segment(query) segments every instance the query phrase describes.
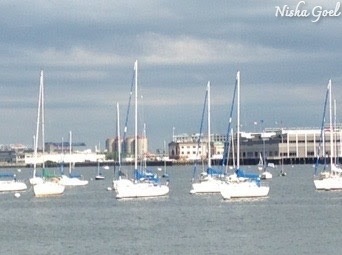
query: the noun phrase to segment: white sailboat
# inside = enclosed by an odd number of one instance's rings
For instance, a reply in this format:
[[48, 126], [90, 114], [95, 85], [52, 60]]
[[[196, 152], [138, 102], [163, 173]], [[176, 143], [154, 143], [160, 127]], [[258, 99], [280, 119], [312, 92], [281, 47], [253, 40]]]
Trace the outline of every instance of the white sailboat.
[[134, 68], [135, 73], [134, 77], [135, 87], [135, 116], [134, 120], [135, 124], [135, 130], [134, 135], [135, 141], [134, 146], [135, 156], [134, 163], [135, 161], [134, 181], [126, 179], [125, 182], [120, 182], [116, 187], [116, 199], [129, 198], [152, 197], [166, 196], [169, 192], [169, 185], [161, 184], [159, 180], [160, 179], [150, 178], [145, 173], [138, 170], [138, 125], [137, 121], [138, 113], [138, 92], [138, 61], [135, 61]]
[[[37, 153], [39, 137], [40, 121], [40, 117], [42, 121], [42, 132], [43, 154], [44, 155], [45, 132], [44, 129], [45, 114], [44, 113], [45, 104], [44, 106], [44, 84], [43, 71], [41, 71], [40, 78], [40, 83], [38, 109], [37, 126], [35, 139], [34, 146], [34, 158], [35, 156], [33, 176], [30, 180], [30, 182], [33, 186], [33, 192], [36, 197], [43, 197], [47, 196], [60, 195], [64, 193], [65, 186], [58, 184], [58, 178], [50, 178], [52, 179], [47, 178], [37, 177], [36, 175]], [[43, 171], [45, 165], [43, 160]], [[41, 112], [41, 117], [40, 115]]]
[[223, 173], [218, 171], [219, 170], [212, 169], [211, 162], [211, 126], [210, 124], [211, 120], [210, 97], [210, 82], [208, 82], [207, 87], [207, 103], [208, 111], [207, 115], [208, 121], [207, 119], [208, 131], [208, 162], [207, 171], [203, 171], [200, 175], [199, 179], [195, 182], [192, 183], [192, 186], [190, 192], [191, 194], [204, 193], [219, 193], [220, 191], [220, 186], [222, 182], [221, 178], [223, 177]]
[[70, 130], [69, 135], [69, 152], [70, 156], [69, 169], [69, 176], [62, 174], [59, 180], [59, 184], [63, 185], [64, 186], [83, 186], [88, 184], [88, 180], [83, 180], [79, 178], [76, 176], [72, 176], [71, 172], [72, 168], [72, 133]]
[[17, 181], [16, 176], [15, 174], [9, 173], [1, 173], [0, 176], [0, 192], [17, 191], [23, 191], [27, 189], [27, 187], [26, 183], [21, 181]]
[[221, 194], [224, 199], [239, 198], [262, 197], [266, 197], [270, 191], [268, 186], [261, 185], [260, 179], [258, 175], [254, 174], [245, 173], [240, 167], [240, 72], [238, 71], [236, 76], [237, 90], [237, 150], [237, 168], [234, 174], [230, 176], [228, 180], [221, 185]]
[[[334, 162], [335, 158], [334, 141], [333, 132], [334, 132], [332, 116], [332, 84], [331, 80], [329, 80], [327, 88], [327, 94], [329, 98], [329, 122], [330, 144], [330, 171], [326, 171], [321, 173], [318, 177], [319, 178], [314, 179], [314, 183], [316, 190], [338, 190], [342, 189], [342, 169]], [[323, 115], [323, 120], [324, 120], [324, 116]], [[324, 128], [324, 125], [321, 127]], [[324, 112], [325, 114], [325, 109]]]

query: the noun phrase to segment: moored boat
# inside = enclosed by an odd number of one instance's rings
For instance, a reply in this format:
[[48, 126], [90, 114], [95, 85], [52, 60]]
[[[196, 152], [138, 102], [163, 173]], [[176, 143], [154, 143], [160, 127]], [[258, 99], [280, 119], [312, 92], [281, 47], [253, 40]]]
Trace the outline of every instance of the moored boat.
[[51, 180], [47, 181], [47, 180], [42, 183], [37, 184], [33, 186], [34, 195], [37, 197], [43, 197], [60, 195], [64, 193], [65, 188], [66, 187], [60, 184], [59, 184], [57, 180], [55, 181]]
[[237, 159], [237, 167], [234, 174], [229, 177], [221, 186], [221, 194], [223, 199], [240, 198], [260, 197], [264, 197], [268, 196], [269, 191], [269, 187], [261, 183], [259, 175], [254, 173], [247, 173], [240, 169], [240, 73], [238, 70], [236, 78], [237, 98], [237, 153], [236, 151]]
[[[164, 196], [169, 193], [169, 188], [167, 184], [162, 184], [159, 179], [156, 175], [150, 172], [146, 171], [146, 168], [139, 170], [138, 167], [138, 143], [134, 142], [134, 181], [125, 181], [123, 185], [120, 180], [116, 183], [116, 185], [114, 181], [114, 187], [116, 186], [116, 199], [128, 198], [151, 197], [155, 197]], [[134, 70], [135, 105], [134, 124], [135, 122], [134, 135], [135, 141], [138, 141], [138, 78], [138, 61], [135, 61]]]
[[13, 191], [22, 191], [27, 189], [27, 186], [25, 182], [19, 181], [16, 180], [16, 176], [15, 174], [7, 173], [3, 173], [5, 174], [0, 174], [0, 192]]

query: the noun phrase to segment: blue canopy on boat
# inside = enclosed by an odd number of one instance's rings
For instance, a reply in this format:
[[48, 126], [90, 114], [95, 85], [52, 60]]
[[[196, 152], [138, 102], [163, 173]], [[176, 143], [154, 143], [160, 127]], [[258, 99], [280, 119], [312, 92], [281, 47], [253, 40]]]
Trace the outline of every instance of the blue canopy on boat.
[[81, 178], [82, 177], [81, 174], [77, 173], [70, 173], [69, 176], [71, 178]]
[[208, 168], [207, 170], [207, 174], [209, 175], [216, 176], [222, 175], [225, 173], [221, 170], [212, 168]]
[[260, 176], [258, 174], [252, 173], [247, 173], [245, 172], [241, 169], [237, 169], [235, 172], [238, 178], [239, 177], [246, 178], [258, 181], [260, 181]]
[[134, 178], [137, 180], [143, 180], [158, 181], [158, 177], [157, 174], [147, 171], [134, 170]]
[[12, 173], [0, 173], [0, 177], [3, 178], [10, 178], [8, 177], [12, 178], [16, 175]]

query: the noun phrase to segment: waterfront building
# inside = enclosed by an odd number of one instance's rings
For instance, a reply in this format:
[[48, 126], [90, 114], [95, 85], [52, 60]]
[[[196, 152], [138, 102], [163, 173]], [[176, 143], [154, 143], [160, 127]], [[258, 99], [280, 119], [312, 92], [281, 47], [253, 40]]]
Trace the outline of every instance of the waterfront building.
[[[193, 134], [189, 135], [185, 134], [179, 135], [173, 135], [173, 141], [168, 145], [169, 151], [169, 158], [175, 160], [184, 161], [203, 160], [208, 158], [208, 141], [207, 137], [199, 134]], [[211, 141], [212, 141], [211, 145], [212, 159], [222, 159], [224, 151], [224, 142], [226, 138], [225, 136], [215, 134], [211, 134]]]
[[33, 152], [26, 146], [19, 144], [11, 144], [9, 145], [0, 145], [0, 164], [3, 166], [20, 165], [24, 165], [24, 163], [25, 153], [29, 152]]
[[[341, 141], [342, 135], [342, 130], [339, 126], [333, 130], [334, 144], [334, 151], [330, 152], [330, 130], [325, 128], [321, 139], [321, 130], [317, 128], [274, 128], [265, 129], [264, 132], [240, 132], [240, 156], [241, 164], [257, 164], [260, 154], [270, 162], [278, 164], [282, 161], [286, 164], [298, 164], [315, 163], [317, 156], [329, 155], [333, 153], [334, 157], [342, 158], [342, 145]], [[172, 142], [169, 145], [169, 155], [170, 159], [185, 161], [190, 161], [194, 159], [194, 155], [198, 152], [201, 158], [207, 159], [207, 141], [204, 135], [200, 139], [201, 143], [198, 143], [199, 134], [195, 134], [189, 135], [183, 134], [181, 135], [175, 135]], [[223, 135], [211, 135], [212, 139], [211, 149], [212, 153], [216, 154], [216, 159], [220, 159], [224, 153], [224, 144], [227, 138]], [[233, 157], [231, 149], [230, 151], [230, 162]], [[321, 143], [321, 148], [318, 152], [318, 147]], [[236, 134], [234, 134], [234, 141], [236, 141]]]
[[110, 138], [106, 139], [105, 145], [106, 147], [106, 151], [109, 153], [113, 153], [115, 144], [116, 140], [113, 138]]

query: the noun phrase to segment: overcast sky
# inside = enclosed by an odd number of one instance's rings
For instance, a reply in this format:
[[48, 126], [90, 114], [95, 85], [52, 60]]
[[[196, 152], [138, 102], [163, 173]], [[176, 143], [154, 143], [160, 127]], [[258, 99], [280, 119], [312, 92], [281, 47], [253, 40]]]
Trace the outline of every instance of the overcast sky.
[[[45, 77], [46, 127], [46, 141], [60, 141], [68, 138], [69, 129], [73, 132], [74, 141], [85, 142], [90, 149], [99, 144], [103, 149], [106, 138], [114, 136], [116, 132], [116, 102], [120, 102], [122, 127], [124, 123], [132, 78], [134, 61], [139, 60], [139, 81], [143, 116], [139, 118], [146, 122], [151, 151], [162, 147], [164, 141], [171, 142], [173, 126], [176, 134], [199, 132], [206, 85], [211, 80], [212, 124], [212, 133], [226, 133], [231, 99], [237, 70], [241, 70], [241, 115], [242, 129], [249, 131], [260, 128], [260, 120], [264, 121], [264, 127], [319, 127], [321, 123], [325, 91], [329, 78], [333, 83], [333, 94], [337, 101], [337, 119], [340, 120], [342, 73], [342, 17], [323, 17], [315, 23], [312, 11], [321, 4], [324, 10], [335, 9], [339, 1], [307, 1], [299, 7], [312, 15], [308, 17], [276, 17], [276, 6], [294, 9], [300, 1], [239, 0], [223, 1], [159, 1], [147, 0], [141, 1], [117, 0], [87, 1], [5, 0], [0, 2], [0, 113], [0, 144], [21, 143], [31, 146], [36, 124], [40, 68], [44, 70]], [[133, 124], [128, 129], [133, 134]]]

